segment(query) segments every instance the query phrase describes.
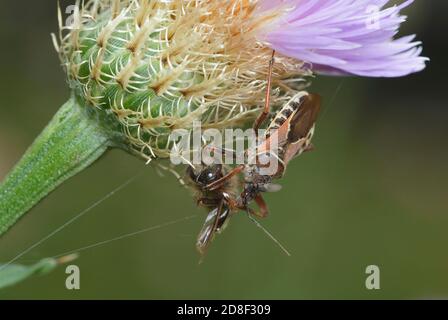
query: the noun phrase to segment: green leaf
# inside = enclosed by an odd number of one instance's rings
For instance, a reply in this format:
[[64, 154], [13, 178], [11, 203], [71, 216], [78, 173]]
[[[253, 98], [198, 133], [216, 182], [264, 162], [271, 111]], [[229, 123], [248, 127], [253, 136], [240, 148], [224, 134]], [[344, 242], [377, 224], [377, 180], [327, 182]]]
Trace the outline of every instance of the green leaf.
[[25, 266], [27, 265], [11, 264], [0, 264], [0, 289], [2, 289], [16, 284], [36, 275], [42, 275], [47, 274], [54, 270], [58, 266], [65, 263], [72, 261], [77, 258], [77, 255], [72, 255], [64, 257], [58, 259], [50, 258], [45, 258], [33, 265]]

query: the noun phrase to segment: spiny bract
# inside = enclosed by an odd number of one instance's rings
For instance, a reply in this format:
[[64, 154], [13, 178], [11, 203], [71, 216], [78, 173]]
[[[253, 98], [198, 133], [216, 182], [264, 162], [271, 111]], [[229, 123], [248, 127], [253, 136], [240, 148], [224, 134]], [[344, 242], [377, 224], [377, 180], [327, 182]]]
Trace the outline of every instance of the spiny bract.
[[[68, 77], [69, 83], [76, 96], [82, 99], [86, 106], [114, 114], [128, 141], [131, 148], [147, 160], [157, 157], [168, 157], [170, 149], [169, 134], [175, 129], [192, 127], [193, 121], [201, 121], [203, 128], [218, 128], [241, 127], [254, 117], [263, 105], [268, 65], [272, 50], [265, 44], [257, 40], [254, 33], [279, 15], [278, 10], [261, 12], [256, 10], [257, 1], [221, 1], [199, 0], [194, 1], [106, 0], [90, 0], [76, 8], [71, 26], [62, 26], [62, 14], [59, 14], [60, 28], [59, 37], [54, 36], [55, 44]], [[302, 62], [278, 54], [274, 68], [272, 104], [274, 108], [289, 100], [301, 86], [304, 76], [309, 74]]]

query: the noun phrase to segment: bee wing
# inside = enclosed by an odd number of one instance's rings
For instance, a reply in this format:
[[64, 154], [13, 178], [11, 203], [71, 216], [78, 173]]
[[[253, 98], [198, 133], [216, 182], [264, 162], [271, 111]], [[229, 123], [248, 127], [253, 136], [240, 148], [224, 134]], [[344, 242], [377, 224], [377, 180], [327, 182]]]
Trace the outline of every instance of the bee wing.
[[270, 184], [266, 184], [263, 188], [263, 191], [271, 193], [278, 192], [282, 189], [282, 186], [278, 184], [268, 183]]
[[210, 211], [198, 236], [196, 244], [197, 249], [201, 255], [205, 254], [210, 244], [213, 239], [216, 232], [220, 232], [223, 227], [229, 216], [230, 212], [229, 208], [224, 204], [224, 201], [221, 201], [220, 205], [216, 208]]

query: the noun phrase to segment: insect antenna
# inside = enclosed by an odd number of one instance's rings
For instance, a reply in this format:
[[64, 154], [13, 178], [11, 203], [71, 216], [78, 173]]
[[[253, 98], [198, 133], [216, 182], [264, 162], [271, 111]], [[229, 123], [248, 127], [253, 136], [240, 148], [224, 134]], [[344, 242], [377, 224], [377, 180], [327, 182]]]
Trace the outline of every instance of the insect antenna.
[[247, 215], [250, 220], [267, 235], [274, 243], [278, 245], [278, 246], [286, 255], [290, 257], [291, 255], [291, 253], [281, 244], [279, 240], [278, 240], [262, 225], [253, 217], [248, 213]]

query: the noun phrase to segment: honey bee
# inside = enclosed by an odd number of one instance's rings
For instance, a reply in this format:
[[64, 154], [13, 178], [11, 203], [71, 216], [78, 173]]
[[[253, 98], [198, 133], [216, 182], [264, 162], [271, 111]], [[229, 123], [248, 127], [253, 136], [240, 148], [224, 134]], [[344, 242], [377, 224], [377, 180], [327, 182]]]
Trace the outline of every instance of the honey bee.
[[223, 165], [219, 164], [215, 164], [207, 166], [203, 165], [197, 170], [190, 166], [187, 169], [187, 176], [196, 193], [196, 199], [198, 205], [206, 208], [209, 212], [202, 228], [198, 236], [196, 244], [197, 249], [203, 256], [217, 232], [218, 233], [224, 230], [232, 213], [237, 209], [237, 204], [235, 200], [237, 195], [239, 182], [237, 175], [223, 181], [218, 188], [211, 190], [206, 186], [224, 177], [223, 169]]

